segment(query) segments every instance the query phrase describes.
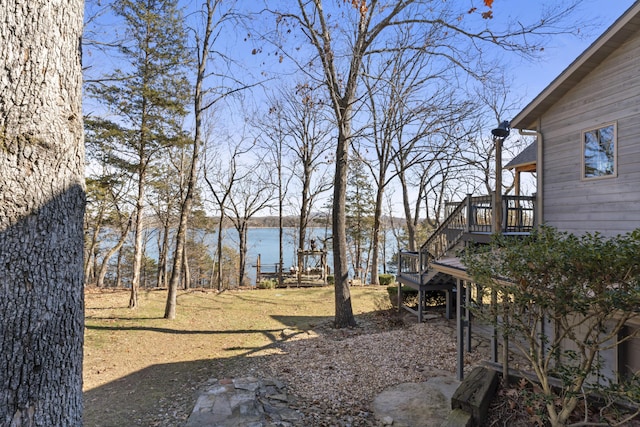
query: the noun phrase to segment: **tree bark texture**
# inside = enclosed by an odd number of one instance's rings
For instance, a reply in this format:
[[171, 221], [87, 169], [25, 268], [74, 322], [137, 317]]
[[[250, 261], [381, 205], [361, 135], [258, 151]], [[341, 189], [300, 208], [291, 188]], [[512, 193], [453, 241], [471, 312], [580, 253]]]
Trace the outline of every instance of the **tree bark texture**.
[[332, 218], [335, 283], [335, 327], [340, 328], [356, 326], [355, 318], [353, 312], [350, 293], [348, 276], [349, 272], [347, 256], [346, 229], [346, 215], [345, 211], [348, 167], [348, 137], [350, 130], [349, 125], [345, 123], [339, 132], [336, 153], [336, 165], [334, 183], [334, 197]]
[[385, 171], [381, 171], [378, 181], [379, 183], [376, 193], [376, 197], [374, 215], [374, 221], [372, 237], [371, 277], [371, 285], [379, 285], [379, 277], [378, 273], [379, 267], [380, 237], [381, 224], [382, 210], [382, 206], [384, 194], [384, 183], [386, 179]]
[[2, 295], [0, 299], [0, 426], [82, 426], [82, 354], [84, 321], [83, 304], [83, 279], [84, 154], [81, 103], [81, 84], [80, 41], [83, 23], [83, 0], [3, 0], [0, 9], [0, 179], [0, 283]]
[[144, 227], [143, 221], [145, 204], [144, 205], [146, 174], [146, 166], [140, 166], [139, 170], [138, 187], [138, 192], [136, 201], [135, 218], [134, 246], [133, 269], [133, 273], [131, 283], [129, 306], [132, 309], [137, 308], [138, 304], [138, 290], [140, 285], [141, 279], [143, 256], [143, 247], [144, 241], [143, 237]]

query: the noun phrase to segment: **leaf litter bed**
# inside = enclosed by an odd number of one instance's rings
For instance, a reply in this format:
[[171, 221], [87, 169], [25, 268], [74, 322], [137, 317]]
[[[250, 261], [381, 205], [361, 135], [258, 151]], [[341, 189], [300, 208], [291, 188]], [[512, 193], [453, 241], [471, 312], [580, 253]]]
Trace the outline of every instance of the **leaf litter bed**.
[[[189, 292], [179, 295], [178, 321], [167, 321], [160, 318], [165, 295], [163, 291], [146, 292], [142, 299], [142, 309], [133, 312], [123, 308], [128, 294], [124, 291], [88, 293], [85, 356], [85, 426], [174, 426], [183, 424], [193, 408], [198, 391], [214, 378], [253, 376], [278, 378], [286, 383], [290, 392], [296, 397], [296, 407], [303, 415], [303, 425], [326, 426], [378, 426], [369, 406], [375, 396], [387, 387], [406, 382], [422, 382], [431, 377], [446, 374], [454, 375], [456, 362], [455, 322], [440, 317], [418, 325], [414, 316], [390, 310], [385, 288], [355, 287], [352, 292], [358, 328], [336, 329], [332, 328], [333, 294], [332, 288], [312, 289], [241, 291], [218, 294], [211, 292]], [[476, 351], [465, 355], [465, 363], [469, 368], [487, 357], [487, 348], [478, 344]]]

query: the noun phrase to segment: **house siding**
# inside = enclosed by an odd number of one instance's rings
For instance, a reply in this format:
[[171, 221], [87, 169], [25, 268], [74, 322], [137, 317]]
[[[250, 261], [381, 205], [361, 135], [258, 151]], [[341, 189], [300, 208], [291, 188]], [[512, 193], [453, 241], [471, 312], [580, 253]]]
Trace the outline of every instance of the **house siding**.
[[[640, 34], [620, 47], [546, 112], [541, 119], [541, 129], [544, 136], [543, 153], [542, 195], [544, 202], [544, 222], [561, 230], [576, 234], [599, 232], [608, 237], [626, 233], [640, 227]], [[617, 177], [585, 181], [581, 180], [581, 157], [582, 131], [614, 122], [617, 124]]]

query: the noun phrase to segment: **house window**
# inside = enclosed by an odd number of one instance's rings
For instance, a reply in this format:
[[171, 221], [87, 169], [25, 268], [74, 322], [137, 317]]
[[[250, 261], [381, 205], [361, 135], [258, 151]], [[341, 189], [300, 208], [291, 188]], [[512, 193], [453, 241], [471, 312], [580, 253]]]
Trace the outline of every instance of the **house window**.
[[616, 141], [617, 137], [616, 132], [616, 124], [612, 123], [603, 127], [587, 130], [583, 132], [583, 146], [582, 153], [583, 157], [582, 178], [587, 179], [612, 177], [616, 177]]
[[618, 348], [618, 372], [623, 379], [630, 379], [634, 374], [640, 370], [640, 336], [636, 327], [628, 325], [625, 325], [620, 332]]

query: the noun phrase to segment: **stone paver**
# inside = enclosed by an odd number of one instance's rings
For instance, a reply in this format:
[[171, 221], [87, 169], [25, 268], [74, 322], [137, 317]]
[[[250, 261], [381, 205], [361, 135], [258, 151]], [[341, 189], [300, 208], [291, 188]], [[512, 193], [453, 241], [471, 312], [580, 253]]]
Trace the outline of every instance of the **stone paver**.
[[[212, 385], [201, 393], [185, 427], [291, 427], [301, 425], [302, 415], [297, 411], [290, 408], [290, 404], [296, 403], [294, 397], [288, 394], [285, 386], [282, 382], [272, 379], [263, 380], [252, 377], [245, 378], [213, 380]], [[451, 375], [435, 376], [426, 382], [400, 384], [385, 390], [376, 397], [372, 406], [376, 417], [382, 425], [391, 425], [395, 427], [441, 426], [445, 422], [451, 410], [451, 397], [460, 383]]]
[[281, 381], [268, 379], [263, 380], [252, 377], [244, 377], [246, 378], [214, 380], [213, 384], [200, 394], [191, 415], [187, 420], [186, 427], [286, 427], [293, 426], [301, 419], [301, 414], [294, 410], [290, 409], [289, 404], [293, 402], [293, 398], [287, 394], [285, 385]]
[[450, 375], [430, 378], [428, 381], [419, 383], [404, 383], [386, 389], [375, 398], [372, 406], [377, 419], [384, 425], [391, 425], [395, 427], [424, 427], [439, 426], [445, 423], [451, 411], [451, 397], [460, 383]]

